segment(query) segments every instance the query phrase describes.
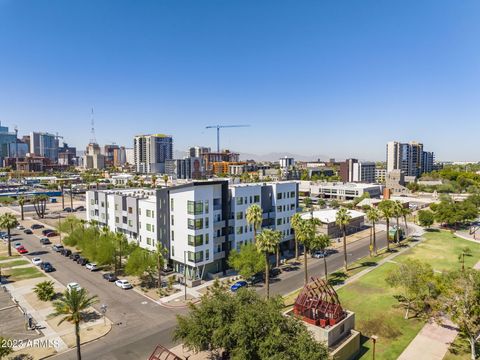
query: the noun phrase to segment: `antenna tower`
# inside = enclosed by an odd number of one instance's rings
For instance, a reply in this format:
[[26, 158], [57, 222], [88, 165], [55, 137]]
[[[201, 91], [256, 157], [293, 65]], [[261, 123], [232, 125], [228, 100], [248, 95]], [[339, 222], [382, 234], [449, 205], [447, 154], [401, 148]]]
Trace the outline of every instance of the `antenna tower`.
[[94, 119], [94, 110], [92, 107], [91, 112], [91, 134], [90, 143], [93, 144], [97, 144], [96, 136], [95, 136]]

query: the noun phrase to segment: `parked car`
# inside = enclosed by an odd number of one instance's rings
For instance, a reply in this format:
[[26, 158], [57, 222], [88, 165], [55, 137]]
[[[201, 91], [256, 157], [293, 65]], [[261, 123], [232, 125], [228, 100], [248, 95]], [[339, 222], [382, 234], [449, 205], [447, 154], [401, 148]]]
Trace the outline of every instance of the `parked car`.
[[115, 274], [113, 273], [106, 273], [102, 275], [104, 279], [110, 282], [113, 282], [119, 279], [115, 276]]
[[80, 257], [77, 259], [77, 263], [81, 265], [82, 266], [84, 266], [89, 263], [88, 259]]
[[21, 246], [17, 248], [17, 251], [21, 254], [29, 253], [28, 252], [28, 250], [23, 246]]
[[34, 224], [30, 227], [32, 230], [37, 229], [44, 228], [44, 225], [40, 224]]
[[56, 252], [60, 252], [65, 248], [61, 245], [59, 245], [55, 244], [54, 246], [53, 244], [52, 250]]
[[75, 261], [80, 257], [80, 254], [75, 252], [76, 253], [71, 253], [69, 256], [69, 258]]
[[249, 284], [245, 281], [237, 281], [237, 282], [233, 284], [230, 288], [230, 289], [232, 292], [236, 292], [238, 290], [243, 287], [247, 287], [248, 285]]
[[263, 280], [263, 275], [260, 273], [258, 273], [247, 279], [247, 282], [251, 285], [262, 282]]
[[20, 225], [19, 225], [15, 228], [18, 230], [23, 230], [26, 228], [24, 226]]
[[25, 229], [24, 232], [25, 234], [29, 234], [29, 235], [33, 234], [32, 230], [30, 229]]
[[313, 252], [311, 256], [318, 259], [323, 258], [327, 256], [327, 254], [322, 251], [317, 251]]
[[68, 257], [72, 254], [71, 250], [67, 249], [62, 249], [61, 254], [66, 257]]
[[87, 269], [91, 271], [97, 271], [98, 269], [97, 265], [94, 263], [88, 263], [85, 265], [86, 269]]
[[86, 210], [84, 206], [79, 206], [74, 209], [76, 211], [85, 211]]
[[64, 208], [64, 211], [70, 213], [74, 211], [71, 207], [68, 207]]
[[51, 263], [47, 262], [43, 262], [40, 266], [41, 269], [48, 273], [49, 272], [55, 271], [55, 269]]
[[45, 235], [47, 237], [51, 237], [58, 236], [58, 233], [54, 231], [50, 232]]
[[133, 286], [127, 281], [129, 280], [122, 279], [118, 279], [120, 280], [116, 280], [115, 283], [117, 286], [123, 289], [131, 289]]
[[74, 289], [78, 291], [81, 290], [81, 286], [77, 283], [75, 282], [71, 282], [67, 284], [67, 287], [66, 285], [68, 291], [70, 291]]
[[18, 249], [18, 248], [23, 246], [20, 242], [16, 242], [14, 245], [14, 248], [17, 249]]
[[49, 233], [52, 232], [54, 232], [54, 230], [50, 229], [45, 229], [43, 230], [42, 231], [42, 235], [45, 236]]
[[47, 238], [42, 238], [41, 237], [40, 242], [42, 245], [46, 245], [51, 244], [51, 241]]
[[41, 265], [43, 261], [39, 258], [37, 257], [33, 257], [35, 258], [31, 258], [33, 259], [31, 260], [33, 264], [37, 266]]
[[281, 271], [289, 272], [294, 271], [299, 269], [299, 267], [297, 266], [290, 265], [286, 265], [281, 268]]
[[277, 276], [281, 273], [281, 270], [277, 268], [274, 268], [270, 270], [269, 275], [270, 278], [273, 278]]

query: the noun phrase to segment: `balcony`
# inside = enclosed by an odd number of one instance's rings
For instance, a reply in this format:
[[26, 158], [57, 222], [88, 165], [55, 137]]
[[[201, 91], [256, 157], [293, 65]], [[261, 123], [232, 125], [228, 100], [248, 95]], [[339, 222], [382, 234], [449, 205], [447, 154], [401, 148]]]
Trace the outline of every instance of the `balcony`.
[[217, 260], [225, 258], [225, 251], [221, 251], [221, 252], [214, 253], [214, 260]]
[[222, 220], [218, 221], [214, 221], [214, 230], [216, 230], [224, 228], [226, 226], [226, 222], [225, 220]]
[[217, 237], [214, 237], [214, 245], [221, 244], [225, 242], [225, 236], [221, 236]]

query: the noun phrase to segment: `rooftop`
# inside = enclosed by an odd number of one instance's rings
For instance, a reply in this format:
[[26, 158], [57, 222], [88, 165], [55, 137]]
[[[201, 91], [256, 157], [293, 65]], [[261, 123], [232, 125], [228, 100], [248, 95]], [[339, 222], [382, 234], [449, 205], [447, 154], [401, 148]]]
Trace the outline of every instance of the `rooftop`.
[[[338, 210], [336, 209], [329, 209], [325, 210], [321, 210], [315, 211], [313, 213], [313, 218], [318, 219], [323, 223], [331, 223], [336, 221], [336, 217]], [[363, 213], [358, 211], [352, 210], [348, 210], [348, 213], [351, 217], [353, 219], [360, 217], [364, 217], [366, 215]], [[302, 213], [301, 218], [307, 220], [312, 218], [310, 217], [312, 217], [310, 212], [304, 214], [303, 215]]]

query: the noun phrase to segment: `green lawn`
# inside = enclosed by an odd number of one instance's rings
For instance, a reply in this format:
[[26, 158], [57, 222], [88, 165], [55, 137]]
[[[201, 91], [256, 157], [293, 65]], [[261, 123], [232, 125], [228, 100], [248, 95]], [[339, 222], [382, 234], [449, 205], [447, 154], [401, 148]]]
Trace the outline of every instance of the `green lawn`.
[[[356, 315], [356, 327], [366, 336], [375, 334], [380, 337], [377, 343], [377, 357], [383, 360], [396, 359], [424, 325], [422, 321], [413, 319], [403, 320], [404, 312], [402, 308], [398, 308], [396, 299], [392, 296], [397, 292], [388, 286], [384, 280], [388, 273], [396, 268], [396, 263], [386, 263], [337, 291], [344, 308], [354, 311]], [[480, 257], [480, 245], [458, 238], [447, 232], [430, 232], [425, 235], [425, 241], [394, 259], [395, 262], [402, 262], [409, 258], [414, 258], [430, 263], [434, 269], [439, 271], [460, 268], [458, 255], [463, 247], [468, 246], [472, 251], [473, 256], [465, 258], [466, 266], [472, 266]], [[362, 359], [369, 359], [373, 356], [370, 351], [371, 341], [366, 341], [363, 345]], [[456, 360], [463, 359], [457, 357], [448, 360]]]
[[8, 269], [2, 272], [3, 276], [7, 277], [7, 278], [9, 282], [20, 281], [22, 280], [45, 276], [44, 274], [39, 271], [36, 267], [27, 267], [23, 268], [20, 268]]
[[12, 259], [19, 257], [21, 255], [14, 253], [12, 253], [12, 256], [8, 257], [10, 256], [4, 255], [6, 256], [1, 255], [0, 257], [0, 261]]
[[6, 268], [18, 266], [23, 265], [29, 264], [31, 263], [27, 260], [23, 259], [17, 259], [19, 260], [14, 260], [6, 262], [0, 263], [0, 267], [2, 268]]

